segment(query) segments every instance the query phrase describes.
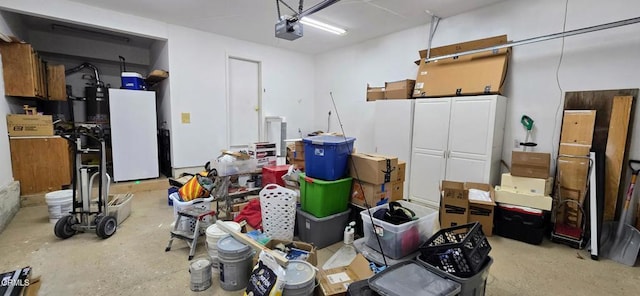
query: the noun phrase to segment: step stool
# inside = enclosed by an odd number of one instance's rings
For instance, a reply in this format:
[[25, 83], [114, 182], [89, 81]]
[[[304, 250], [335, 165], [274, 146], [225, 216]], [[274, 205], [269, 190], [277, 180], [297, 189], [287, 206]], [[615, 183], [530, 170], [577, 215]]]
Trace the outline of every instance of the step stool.
[[[174, 239], [176, 238], [184, 240], [190, 248], [188, 260], [193, 260], [198, 238], [204, 231], [202, 231], [212, 224], [215, 220], [216, 210], [206, 209], [194, 206], [189, 206], [191, 207], [184, 208], [178, 211], [178, 215], [175, 222], [168, 245], [165, 250], [165, 252], [170, 251]], [[188, 231], [178, 229], [182, 219], [189, 219], [196, 222], [192, 233]], [[208, 222], [206, 217], [210, 217]]]

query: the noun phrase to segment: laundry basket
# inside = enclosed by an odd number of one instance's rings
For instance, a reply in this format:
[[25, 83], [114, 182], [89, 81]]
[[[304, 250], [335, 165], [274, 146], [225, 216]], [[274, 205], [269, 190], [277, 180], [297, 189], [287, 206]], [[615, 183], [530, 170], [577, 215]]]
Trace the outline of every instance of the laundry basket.
[[262, 219], [262, 224], [264, 232], [269, 238], [290, 241], [293, 239], [296, 210], [297, 196], [295, 191], [285, 188], [275, 184], [269, 184], [260, 191], [260, 199]]
[[[187, 202], [181, 201], [177, 191], [170, 195], [170, 197], [173, 201], [173, 207], [174, 219], [177, 219], [178, 211], [189, 206], [194, 205], [197, 207], [208, 210], [212, 209], [211, 208], [211, 204], [214, 199], [213, 197], [203, 198], [197, 198]], [[176, 230], [181, 231], [193, 233], [195, 229], [196, 220], [192, 218], [183, 217], [180, 222], [180, 224]], [[214, 221], [209, 221], [210, 217], [208, 216], [203, 219], [206, 225]]]

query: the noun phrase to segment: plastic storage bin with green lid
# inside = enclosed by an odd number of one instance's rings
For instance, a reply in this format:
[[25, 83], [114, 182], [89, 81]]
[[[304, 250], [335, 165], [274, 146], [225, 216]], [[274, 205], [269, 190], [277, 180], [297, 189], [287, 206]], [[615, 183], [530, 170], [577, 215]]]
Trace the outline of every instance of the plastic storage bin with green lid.
[[345, 212], [348, 208], [349, 198], [352, 182], [352, 178], [350, 177], [333, 181], [326, 181], [307, 177], [304, 173], [300, 175], [300, 193], [301, 209], [306, 212], [311, 214], [318, 218], [321, 218], [335, 214]]

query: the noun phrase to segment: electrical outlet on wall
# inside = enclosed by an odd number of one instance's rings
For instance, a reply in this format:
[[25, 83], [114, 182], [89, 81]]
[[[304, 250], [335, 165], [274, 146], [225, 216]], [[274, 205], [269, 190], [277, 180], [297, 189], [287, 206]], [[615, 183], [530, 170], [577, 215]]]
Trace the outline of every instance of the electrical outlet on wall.
[[518, 139], [514, 139], [514, 148], [521, 148], [520, 141]]

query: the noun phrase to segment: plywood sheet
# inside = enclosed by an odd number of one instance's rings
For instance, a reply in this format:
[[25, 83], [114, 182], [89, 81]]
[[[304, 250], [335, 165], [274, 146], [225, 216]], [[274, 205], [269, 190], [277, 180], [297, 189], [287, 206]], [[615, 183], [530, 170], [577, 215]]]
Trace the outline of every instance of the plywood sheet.
[[605, 154], [605, 202], [604, 215], [605, 219], [613, 219], [615, 216], [615, 212], [624, 164], [625, 159], [626, 144], [628, 136], [628, 132], [631, 116], [633, 97], [629, 96], [616, 96], [613, 100], [608, 137]]
[[[610, 123], [612, 116], [614, 97], [619, 96], [628, 96], [637, 99], [640, 89], [620, 89], [618, 90], [605, 90], [589, 91], [567, 92], [565, 98], [565, 110], [596, 110], [597, 113], [591, 150], [604, 153], [607, 148], [610, 129]], [[605, 204], [604, 213], [604, 221], [615, 220], [615, 204], [620, 203], [622, 199], [620, 197], [625, 190], [624, 183], [618, 180], [618, 188], [617, 195], [610, 199], [617, 201], [609, 204]], [[630, 143], [629, 138], [632, 132], [633, 122], [630, 121], [626, 141], [624, 145], [625, 149], [624, 155], [622, 160], [618, 159], [614, 160], [607, 156], [607, 162], [622, 166], [620, 176], [625, 176], [627, 168], [624, 162], [628, 153]], [[605, 172], [605, 180], [611, 178], [608, 168]], [[634, 116], [634, 108], [632, 104], [630, 120], [633, 121]]]
[[[568, 110], [564, 112], [560, 144], [574, 144], [591, 146], [593, 138], [593, 133], [595, 125], [596, 115], [596, 110]], [[560, 154], [563, 154], [561, 150]]]

